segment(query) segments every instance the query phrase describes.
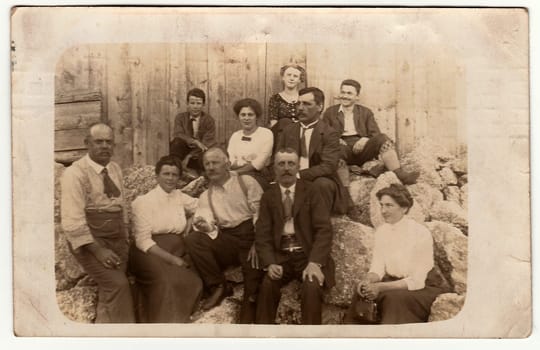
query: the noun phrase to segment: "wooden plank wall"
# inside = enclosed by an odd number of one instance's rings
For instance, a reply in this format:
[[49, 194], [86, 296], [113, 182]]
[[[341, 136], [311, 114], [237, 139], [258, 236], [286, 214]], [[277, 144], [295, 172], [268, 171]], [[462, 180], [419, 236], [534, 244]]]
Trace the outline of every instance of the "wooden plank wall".
[[303, 86], [317, 86], [326, 93], [326, 107], [338, 103], [339, 85], [343, 79], [354, 78], [362, 83], [360, 102], [373, 110], [381, 130], [397, 141], [399, 152], [410, 151], [421, 137], [432, 137], [454, 152], [464, 137], [458, 135], [462, 128], [460, 116], [465, 102], [463, 69], [446, 54], [444, 47], [423, 46], [416, 43], [404, 45], [374, 44], [366, 51], [364, 46], [353, 47], [341, 43], [325, 44], [238, 43], [234, 44], [212, 43], [172, 43], [168, 44], [128, 44], [79, 46], [65, 52], [57, 66], [55, 91], [57, 96], [76, 90], [100, 91], [102, 95], [103, 119], [108, 120], [115, 129], [116, 146], [114, 159], [124, 167], [133, 164], [154, 164], [160, 156], [167, 153], [175, 116], [186, 109], [186, 92], [196, 86], [207, 92], [206, 111], [216, 119], [218, 142], [225, 145], [229, 137], [240, 126], [232, 108], [236, 100], [250, 96], [261, 102], [265, 111], [261, 124], [266, 123], [266, 108], [270, 96], [282, 90], [279, 67], [292, 61], [306, 67], [307, 80]]

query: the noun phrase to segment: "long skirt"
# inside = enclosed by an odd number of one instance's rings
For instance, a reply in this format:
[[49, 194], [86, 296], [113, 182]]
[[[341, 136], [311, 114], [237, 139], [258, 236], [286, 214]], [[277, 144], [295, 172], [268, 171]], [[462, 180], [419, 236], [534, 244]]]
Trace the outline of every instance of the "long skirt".
[[[428, 275], [424, 289], [409, 291], [411, 290], [392, 290], [379, 293], [375, 301], [376, 302], [381, 324], [399, 324], [427, 322], [430, 314], [432, 304], [436, 297], [444, 291], [434, 283], [436, 274], [433, 269]], [[360, 297], [355, 291], [351, 306], [345, 316], [344, 323], [351, 324], [360, 324], [362, 323], [356, 316], [354, 308]], [[397, 279], [387, 275], [381, 280], [384, 282], [392, 281]]]
[[[171, 265], [155, 255], [144, 253], [133, 245], [130, 250], [130, 269], [135, 276], [142, 303], [142, 310], [139, 314], [142, 322], [155, 323], [185, 323], [190, 321], [190, 317], [197, 306], [202, 294], [202, 281], [194, 269]], [[180, 256], [184, 255], [185, 249], [182, 235], [174, 234], [159, 234], [152, 237], [158, 246], [172, 254]]]

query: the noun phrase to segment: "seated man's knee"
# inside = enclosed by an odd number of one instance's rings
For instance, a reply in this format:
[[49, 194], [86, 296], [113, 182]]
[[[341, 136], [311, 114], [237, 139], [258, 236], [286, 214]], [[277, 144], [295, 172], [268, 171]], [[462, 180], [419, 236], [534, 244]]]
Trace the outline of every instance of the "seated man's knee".
[[302, 285], [302, 293], [305, 295], [320, 295], [322, 288], [322, 287], [319, 280], [315, 277], [314, 276], [311, 282], [307, 277], [303, 282]]
[[369, 139], [373, 142], [380, 146], [381, 146], [388, 141], [392, 142], [391, 141], [391, 140], [386, 134], [382, 133], [376, 135]]

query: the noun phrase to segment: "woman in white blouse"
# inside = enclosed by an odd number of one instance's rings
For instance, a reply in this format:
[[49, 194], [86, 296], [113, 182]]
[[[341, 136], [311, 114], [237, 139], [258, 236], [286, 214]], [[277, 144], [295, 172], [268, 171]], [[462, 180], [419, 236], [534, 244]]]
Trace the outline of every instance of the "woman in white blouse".
[[352, 304], [345, 317], [344, 323], [359, 323], [354, 310], [355, 305], [360, 297], [377, 302], [380, 322], [384, 324], [396, 324], [422, 322], [426, 322], [429, 316], [431, 305], [437, 296], [443, 290], [434, 284], [436, 276], [433, 272], [434, 263], [432, 235], [427, 228], [406, 216], [413, 203], [413, 199], [406, 187], [402, 185], [393, 184], [375, 193], [381, 205], [381, 212], [386, 222], [375, 231], [375, 241], [371, 266], [368, 273], [360, 282], [354, 295]]
[[233, 108], [239, 119], [242, 129], [235, 132], [230, 137], [227, 150], [229, 154], [231, 165], [231, 169], [240, 175], [245, 174], [252, 175], [259, 183], [263, 189], [267, 186], [269, 180], [269, 175], [267, 167], [269, 165], [273, 146], [273, 134], [268, 128], [260, 127], [257, 123], [258, 119], [262, 116], [262, 108], [259, 102], [250, 98], [245, 98], [236, 102]]
[[185, 251], [183, 236], [186, 230], [191, 227], [191, 218], [197, 207], [198, 200], [175, 188], [181, 174], [181, 166], [176, 158], [171, 156], [165, 156], [158, 161], [155, 168], [158, 185], [152, 190], [146, 194], [138, 197], [132, 203], [134, 246], [130, 251], [130, 268], [142, 293], [142, 308], [143, 312], [142, 321], [152, 323], [174, 323], [189, 322], [191, 315], [199, 301], [202, 291], [202, 282], [197, 273], [192, 270], [184, 259]]

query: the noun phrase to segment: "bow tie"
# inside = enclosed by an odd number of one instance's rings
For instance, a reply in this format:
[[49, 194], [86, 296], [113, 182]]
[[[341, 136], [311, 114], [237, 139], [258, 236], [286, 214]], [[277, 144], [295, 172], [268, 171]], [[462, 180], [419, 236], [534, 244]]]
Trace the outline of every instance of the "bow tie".
[[196, 117], [192, 117], [190, 118], [191, 122], [196, 122], [198, 118]]
[[241, 140], [244, 141], [250, 142], [251, 141], [251, 137], [243, 136], [242, 136]]

